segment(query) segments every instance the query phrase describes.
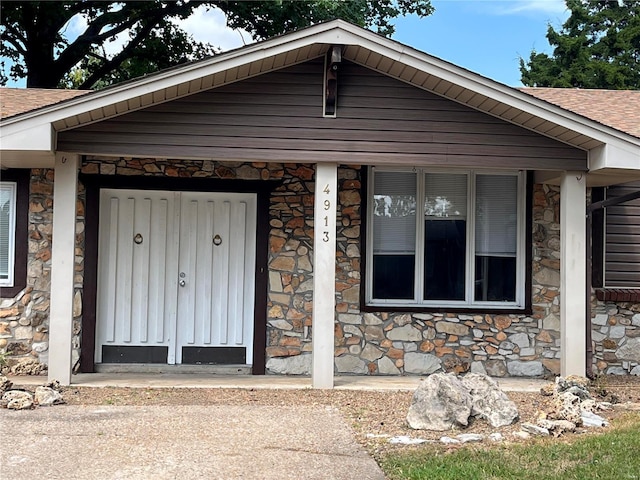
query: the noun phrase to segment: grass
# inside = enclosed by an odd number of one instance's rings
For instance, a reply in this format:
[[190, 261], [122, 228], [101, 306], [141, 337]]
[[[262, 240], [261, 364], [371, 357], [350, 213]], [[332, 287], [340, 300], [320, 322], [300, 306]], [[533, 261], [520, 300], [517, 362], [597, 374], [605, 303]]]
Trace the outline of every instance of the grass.
[[450, 453], [442, 448], [425, 447], [408, 453], [391, 454], [382, 459], [381, 466], [391, 480], [417, 479], [442, 480], [484, 480], [521, 479], [538, 480], [631, 479], [640, 480], [640, 414], [630, 414], [617, 420], [613, 428], [604, 433], [573, 437], [569, 442], [558, 439], [539, 439], [526, 444], [503, 445], [491, 448], [464, 447]]

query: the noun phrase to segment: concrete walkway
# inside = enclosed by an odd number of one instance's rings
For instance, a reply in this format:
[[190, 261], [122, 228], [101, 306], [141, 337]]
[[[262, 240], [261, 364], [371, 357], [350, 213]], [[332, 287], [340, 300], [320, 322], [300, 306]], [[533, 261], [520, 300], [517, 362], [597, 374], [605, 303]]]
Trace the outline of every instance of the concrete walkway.
[[23, 411], [0, 410], [0, 421], [3, 439], [0, 443], [0, 477], [15, 480], [41, 478], [49, 480], [64, 479], [154, 479], [259, 479], [272, 480], [324, 479], [347, 480], [357, 479], [384, 480], [384, 475], [376, 463], [355, 440], [352, 431], [337, 411], [323, 407], [301, 406], [279, 407], [253, 406], [160, 406], [128, 407], [100, 406], [57, 406]]
[[[256, 389], [304, 389], [311, 388], [311, 378], [303, 376], [286, 376], [264, 375], [260, 376], [244, 375], [230, 375], [153, 373], [92, 373], [72, 375], [72, 385], [82, 387], [107, 387], [162, 388], [233, 388]], [[406, 391], [414, 391], [423, 379], [421, 377], [383, 376], [335, 376], [335, 389], [351, 390]], [[495, 378], [503, 391], [538, 392], [543, 385], [550, 382], [541, 379], [519, 378]], [[40, 385], [46, 382], [46, 377], [22, 376], [8, 378], [16, 384], [29, 385]]]

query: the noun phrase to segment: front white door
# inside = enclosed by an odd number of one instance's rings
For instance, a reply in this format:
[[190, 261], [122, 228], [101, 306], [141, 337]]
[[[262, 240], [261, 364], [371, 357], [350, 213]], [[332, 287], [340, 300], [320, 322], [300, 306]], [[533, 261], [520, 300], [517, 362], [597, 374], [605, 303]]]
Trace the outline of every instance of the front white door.
[[252, 364], [255, 250], [256, 194], [193, 192], [181, 192], [102, 189], [100, 203], [100, 242], [99, 246], [96, 363], [131, 363]]

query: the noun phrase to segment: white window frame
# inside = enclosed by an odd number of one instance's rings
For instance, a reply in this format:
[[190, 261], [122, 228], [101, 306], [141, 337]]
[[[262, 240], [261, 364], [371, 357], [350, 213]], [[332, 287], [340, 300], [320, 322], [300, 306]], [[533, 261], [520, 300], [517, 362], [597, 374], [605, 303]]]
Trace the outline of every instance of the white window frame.
[[[475, 308], [512, 310], [525, 308], [526, 243], [526, 172], [510, 170], [487, 170], [428, 168], [370, 167], [368, 176], [366, 246], [366, 289], [365, 302], [367, 306], [387, 308], [394, 307], [443, 308]], [[373, 286], [373, 210], [372, 205], [374, 189], [375, 171], [402, 172], [411, 172], [416, 174], [417, 182], [416, 237], [414, 298], [410, 300], [400, 299], [380, 299], [372, 298]], [[467, 209], [465, 285], [465, 301], [437, 300], [424, 300], [424, 204], [425, 193], [424, 180], [424, 173], [467, 174]], [[516, 257], [516, 295], [514, 302], [474, 301], [475, 265], [475, 177], [480, 175], [508, 175], [517, 177], [517, 234]]]
[[0, 287], [13, 287], [15, 280], [15, 253], [16, 231], [17, 190], [17, 182], [9, 181], [2, 181], [0, 184], [0, 189], [9, 191], [10, 193], [9, 229], [8, 260], [8, 278], [4, 279], [0, 278]]

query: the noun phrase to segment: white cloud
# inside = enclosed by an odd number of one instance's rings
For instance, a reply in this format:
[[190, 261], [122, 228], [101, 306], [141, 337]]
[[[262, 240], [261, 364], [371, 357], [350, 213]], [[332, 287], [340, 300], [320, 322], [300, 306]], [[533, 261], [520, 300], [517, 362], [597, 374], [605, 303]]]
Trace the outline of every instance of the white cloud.
[[228, 27], [224, 13], [218, 8], [207, 9], [202, 5], [195, 10], [191, 16], [184, 20], [175, 22], [186, 31], [193, 36], [196, 41], [208, 43], [218, 49], [224, 51], [243, 46], [254, 41], [249, 33], [243, 30], [234, 30]]
[[566, 10], [566, 6], [564, 0], [505, 0], [496, 2], [495, 11], [496, 13], [504, 15], [509, 15], [527, 13], [538, 13], [552, 15], [562, 15]]
[[[201, 6], [194, 10], [191, 16], [184, 20], [177, 20], [173, 23], [179, 26], [192, 36], [196, 41], [210, 44], [220, 51], [224, 51], [240, 47], [246, 44], [253, 43], [253, 39], [249, 33], [243, 30], [234, 30], [228, 27], [224, 13], [219, 8], [207, 8]], [[82, 15], [75, 15], [63, 28], [63, 35], [71, 42], [86, 30], [88, 25], [86, 17]], [[112, 40], [107, 41], [104, 45], [107, 56], [112, 56], [119, 52], [129, 40], [129, 34], [127, 30], [119, 34]]]

